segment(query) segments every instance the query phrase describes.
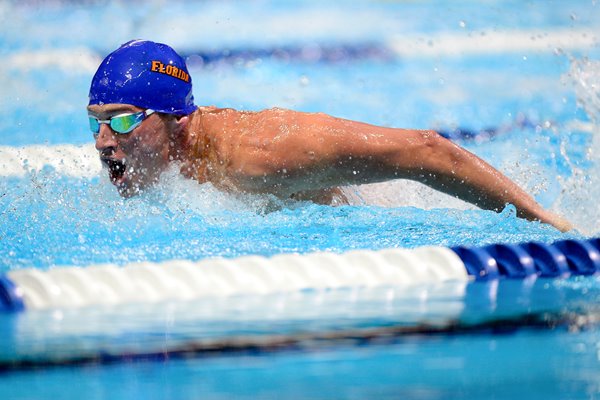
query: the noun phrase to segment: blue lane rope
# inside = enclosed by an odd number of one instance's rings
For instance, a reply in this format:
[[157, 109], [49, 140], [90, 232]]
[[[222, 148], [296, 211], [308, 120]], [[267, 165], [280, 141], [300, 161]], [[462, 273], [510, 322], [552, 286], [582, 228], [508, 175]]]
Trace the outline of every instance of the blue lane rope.
[[25, 310], [25, 307], [22, 294], [13, 282], [5, 275], [1, 273], [0, 278], [0, 312], [16, 312]]
[[385, 45], [378, 43], [366, 42], [358, 44], [336, 44], [325, 45], [312, 43], [307, 45], [293, 46], [280, 46], [268, 48], [248, 48], [230, 49], [211, 51], [199, 50], [179, 51], [180, 55], [185, 58], [188, 66], [193, 67], [197, 65], [208, 65], [221, 63], [230, 64], [244, 63], [255, 60], [266, 59], [282, 60], [287, 62], [336, 63], [345, 63], [360, 60], [371, 60], [390, 61], [396, 57], [393, 51]]
[[479, 247], [470, 247], [460, 246], [451, 248], [462, 260], [469, 275], [473, 276], [477, 280], [488, 280], [503, 277], [517, 279], [521, 279], [534, 275], [545, 277], [566, 277], [574, 275], [591, 275], [600, 272], [600, 238], [584, 240], [564, 240], [549, 244], [534, 242], [528, 242], [520, 244], [498, 244]]

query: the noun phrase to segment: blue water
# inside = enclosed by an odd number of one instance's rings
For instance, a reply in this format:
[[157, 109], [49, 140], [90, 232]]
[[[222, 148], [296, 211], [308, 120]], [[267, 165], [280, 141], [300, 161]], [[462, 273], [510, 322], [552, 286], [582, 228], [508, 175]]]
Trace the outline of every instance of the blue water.
[[[0, 3], [0, 55], [5, 61], [0, 73], [0, 146], [91, 144], [85, 109], [89, 80], [102, 56], [130, 38], [142, 37], [166, 42], [188, 55], [197, 103], [250, 110], [276, 106], [326, 113], [381, 125], [472, 132], [476, 139], [455, 135], [458, 142], [496, 166], [533, 194], [539, 202], [574, 221], [579, 230], [565, 234], [545, 225], [516, 218], [510, 206], [501, 213], [478, 210], [421, 188], [399, 182], [374, 188], [350, 188], [355, 200], [351, 206], [332, 207], [303, 203], [282, 203], [267, 196], [236, 196], [168, 174], [157, 189], [127, 202], [119, 197], [104, 175], [88, 179], [62, 175], [51, 168], [29, 172], [23, 177], [0, 177], [0, 273], [13, 269], [179, 259], [198, 260], [214, 256], [264, 255], [430, 245], [477, 245], [500, 242], [544, 241], [599, 236], [599, 198], [597, 89], [581, 84], [600, 77], [600, 69], [586, 62], [600, 57], [600, 46], [542, 51], [486, 52], [430, 56], [394, 54], [389, 43], [396, 37], [483, 37], [499, 32], [599, 32], [600, 6], [593, 1], [551, 2], [363, 2], [268, 1], [244, 2], [70, 2], [46, 4], [11, 2]], [[77, 310], [57, 310], [0, 316], [0, 363], [58, 359], [72, 360], [86, 355], [166, 352], [195, 343], [226, 338], [268, 338], [420, 324], [481, 323], [502, 319], [570, 317], [552, 329], [525, 327], [499, 332], [490, 329], [447, 335], [410, 335], [371, 341], [300, 341], [300, 347], [271, 352], [213, 353], [161, 361], [130, 358], [108, 365], [50, 367], [1, 373], [0, 388], [3, 398], [227, 398], [522, 398], [596, 398], [600, 396], [599, 330], [600, 284], [595, 276], [574, 279], [486, 283], [442, 287], [362, 289], [271, 296], [200, 300], [196, 302]], [[579, 63], [587, 68], [585, 74], [573, 66]]]
[[[588, 333], [577, 335], [565, 335], [558, 341], [544, 333], [534, 332], [500, 336], [492, 339], [485, 336], [454, 337], [445, 339], [412, 338], [401, 344], [392, 344], [384, 346], [342, 347], [309, 352], [274, 354], [267, 357], [257, 356], [200, 360], [172, 361], [165, 364], [149, 363], [117, 365], [100, 368], [88, 368], [84, 370], [48, 370], [46, 379], [32, 381], [30, 374], [16, 374], [11, 378], [14, 386], [28, 385], [32, 392], [43, 392], [47, 398], [78, 398], [65, 393], [65, 383], [77, 384], [79, 393], [91, 399], [141, 397], [150, 399], [171, 398], [301, 398], [413, 398], [417, 399], [474, 398], [508, 399], [513, 398], [565, 398], [557, 394], [577, 394], [569, 398], [596, 398], [598, 389], [597, 374], [591, 369], [586, 375], [572, 371], [582, 371], [582, 365], [594, 365], [597, 361], [595, 354], [597, 337]], [[120, 383], [108, 389], [106, 381]], [[483, 358], [490, 360], [482, 365]], [[556, 350], [548, 352], [548, 346]]]

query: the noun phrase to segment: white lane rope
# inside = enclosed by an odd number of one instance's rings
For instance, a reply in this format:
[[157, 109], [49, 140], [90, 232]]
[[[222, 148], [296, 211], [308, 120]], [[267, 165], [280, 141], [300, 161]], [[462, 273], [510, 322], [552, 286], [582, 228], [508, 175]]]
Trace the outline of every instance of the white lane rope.
[[[464, 31], [414, 33], [391, 35], [383, 41], [382, 48], [386, 46], [399, 56], [409, 58], [431, 56], [466, 55], [470, 54], [550, 52], [562, 51], [566, 52], [591, 49], [600, 45], [600, 37], [594, 29], [576, 28], [554, 28], [546, 30], [533, 29], [527, 30], [476, 30], [464, 29]], [[92, 50], [84, 47], [73, 47], [71, 48], [28, 50], [17, 50], [7, 54], [3, 60], [4, 68], [19, 70], [43, 69], [51, 67], [80, 73], [93, 74], [105, 54], [98, 54]], [[187, 51], [191, 54], [201, 54], [206, 51], [200, 48], [195, 51]], [[252, 55], [252, 49], [247, 52]]]
[[594, 32], [590, 30], [564, 29], [554, 29], [550, 31], [484, 31], [480, 32], [468, 31], [461, 33], [447, 33], [413, 36], [409, 35], [393, 36], [388, 42], [388, 46], [398, 55], [402, 57], [447, 56], [458, 56], [484, 54], [520, 53], [524, 55], [531, 52], [536, 53], [545, 52], [550, 53], [586, 50], [596, 47], [600, 44], [600, 37]]
[[433, 284], [450, 281], [465, 281], [469, 279], [465, 266], [456, 253], [446, 247], [423, 247], [416, 249], [388, 249], [376, 251], [360, 250], [338, 254], [323, 252], [300, 255], [278, 255], [268, 258], [260, 256], [246, 256], [234, 259], [215, 258], [195, 262], [184, 260], [176, 260], [160, 263], [135, 263], [120, 267], [113, 265], [99, 265], [84, 267], [57, 267], [43, 271], [34, 268], [9, 271], [6, 275], [16, 286], [22, 295], [26, 309], [65, 308], [133, 303], [153, 303], [174, 300], [185, 301], [205, 297], [248, 295], [257, 295], [305, 290], [319, 290], [349, 287], [406, 286]]
[[58, 49], [46, 48], [38, 50], [19, 50], [7, 55], [4, 61], [9, 68], [24, 71], [37, 69], [54, 68], [58, 68], [71, 73], [93, 74], [102, 60], [102, 57], [86, 47], [74, 47], [72, 48], [62, 48]]

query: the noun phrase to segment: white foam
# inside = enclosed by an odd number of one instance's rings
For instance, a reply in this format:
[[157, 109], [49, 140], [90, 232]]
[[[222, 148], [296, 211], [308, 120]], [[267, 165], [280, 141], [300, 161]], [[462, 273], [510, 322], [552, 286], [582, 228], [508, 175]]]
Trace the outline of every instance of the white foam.
[[90, 178], [98, 175], [101, 169], [101, 164], [97, 153], [93, 144], [77, 145], [64, 144], [60, 145], [33, 145], [20, 147], [4, 146], [0, 146], [0, 176], [23, 176], [30, 171], [38, 171], [46, 167], [50, 167], [62, 175], [87, 178]]
[[591, 120], [596, 123], [600, 123], [600, 61], [585, 59], [575, 59], [571, 60], [571, 67], [567, 76], [569, 77], [573, 84], [579, 105], [583, 108]]
[[572, 86], [576, 95], [578, 104], [587, 114], [589, 121], [573, 121], [565, 126], [571, 131], [587, 132], [592, 134], [591, 141], [587, 149], [584, 162], [570, 158], [566, 141], [560, 145], [560, 155], [569, 166], [571, 173], [558, 177], [562, 189], [559, 204], [564, 211], [564, 215], [570, 219], [585, 236], [594, 236], [599, 234], [598, 221], [600, 217], [600, 207], [598, 201], [600, 194], [600, 188], [597, 183], [598, 179], [598, 167], [600, 160], [600, 61], [584, 59], [571, 59], [571, 68], [563, 77], [563, 83]]

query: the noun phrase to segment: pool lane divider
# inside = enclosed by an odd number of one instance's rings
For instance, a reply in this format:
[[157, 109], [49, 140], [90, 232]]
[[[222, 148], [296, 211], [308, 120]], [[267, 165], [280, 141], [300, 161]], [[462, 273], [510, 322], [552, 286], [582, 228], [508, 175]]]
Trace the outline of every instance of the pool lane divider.
[[451, 248], [434, 246], [411, 249], [355, 250], [339, 254], [324, 252], [295, 255], [277, 255], [272, 257], [246, 256], [233, 259], [217, 258], [198, 261], [176, 260], [159, 263], [135, 263], [120, 267], [115, 265], [97, 265], [85, 267], [57, 267], [44, 271], [32, 268], [15, 270], [0, 275], [0, 312], [15, 312], [36, 309], [65, 308], [134, 303], [151, 303], [176, 300], [182, 301], [205, 297], [264, 294], [305, 290], [318, 290], [348, 287], [366, 287], [433, 284], [450, 281], [484, 281], [498, 279], [523, 279], [531, 277], [562, 278], [577, 275], [593, 275], [600, 272], [600, 238], [584, 240], [564, 240], [551, 243], [529, 242], [518, 244], [495, 244], [477, 247], [460, 246]]
[[470, 247], [460, 246], [451, 248], [462, 260], [469, 275], [473, 276], [477, 280], [485, 280], [503, 278], [523, 279], [533, 275], [547, 278], [566, 277], [574, 275], [592, 275], [600, 272], [600, 238], [584, 240], [563, 240], [548, 244], [537, 242], [528, 242], [520, 244], [495, 244], [479, 247]]
[[25, 305], [23, 299], [23, 293], [6, 275], [2, 274], [0, 277], [0, 312], [16, 312], [25, 310]]

